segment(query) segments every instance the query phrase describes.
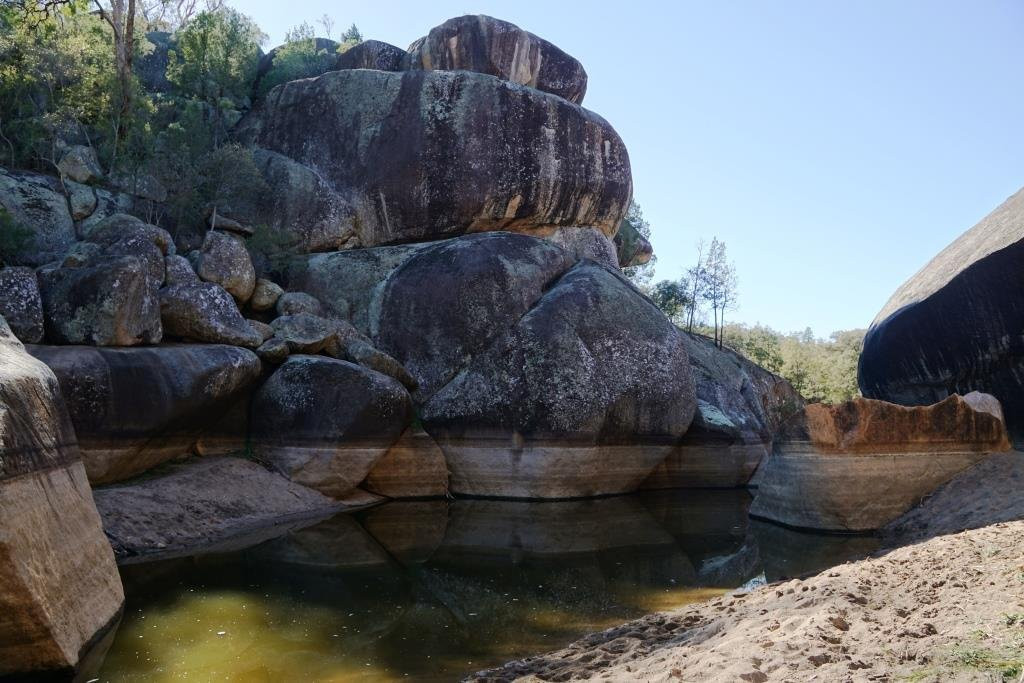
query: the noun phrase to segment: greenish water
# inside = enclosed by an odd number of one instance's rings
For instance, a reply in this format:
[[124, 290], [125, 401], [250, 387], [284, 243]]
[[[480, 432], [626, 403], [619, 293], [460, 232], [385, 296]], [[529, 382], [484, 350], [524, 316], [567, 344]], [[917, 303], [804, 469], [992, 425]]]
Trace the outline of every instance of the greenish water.
[[361, 513], [340, 516], [243, 551], [124, 567], [127, 609], [97, 677], [100, 681], [331, 681], [456, 680], [479, 669], [561, 646], [583, 635], [653, 611], [681, 606], [751, 582], [795, 576], [863, 556], [876, 548], [874, 539], [803, 534], [746, 519], [750, 496], [744, 491], [668, 491], [588, 501], [547, 503], [470, 500], [390, 503]]

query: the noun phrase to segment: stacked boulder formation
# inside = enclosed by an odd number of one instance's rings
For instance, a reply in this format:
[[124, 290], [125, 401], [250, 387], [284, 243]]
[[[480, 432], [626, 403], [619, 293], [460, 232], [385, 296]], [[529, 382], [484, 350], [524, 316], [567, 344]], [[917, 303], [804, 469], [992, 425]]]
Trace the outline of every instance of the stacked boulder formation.
[[[17, 261], [0, 270], [0, 312], [56, 376], [81, 448], [84, 470], [92, 484], [105, 486], [104, 509], [117, 510], [116, 498], [144, 499], [128, 492], [141, 473], [189, 481], [187, 457], [244, 455], [297, 484], [342, 502], [361, 489], [394, 498], [461, 494], [526, 498], [571, 498], [633, 491], [677, 447], [698, 410], [687, 338], [619, 272], [650, 257], [650, 245], [634, 231], [618, 236], [633, 193], [629, 157], [622, 140], [603, 118], [581, 107], [588, 76], [578, 61], [545, 40], [495, 18], [467, 15], [442, 24], [406, 51], [372, 40], [338, 54], [333, 71], [270, 88], [235, 128], [271, 190], [253, 206], [209, 205], [199, 236], [146, 221], [167, 196], [151, 183], [105, 176], [86, 149], [65, 148], [61, 180], [14, 171], [0, 173], [0, 207], [33, 234]], [[259, 231], [279, 235], [286, 253], [268, 253]], [[160, 84], [160, 58], [147, 61], [146, 83]], [[273, 50], [260, 66], [263, 75], [273, 67]], [[209, 478], [232, 470], [210, 466]]]
[[858, 399], [838, 405], [811, 404], [784, 424], [772, 455], [768, 460], [749, 514], [794, 527], [843, 532], [861, 532], [879, 529], [894, 520], [955, 475], [991, 455], [1011, 449], [999, 402], [988, 394], [972, 393], [965, 396], [953, 395], [931, 406], [906, 407], [872, 399]]
[[1024, 434], [1024, 304], [1017, 294], [1024, 284], [1024, 190], [1020, 190], [941, 252], [897, 290], [876, 317], [867, 333], [859, 367], [859, 384], [865, 396], [907, 405], [926, 405], [956, 393], [979, 391], [993, 394], [1002, 404], [1011, 436], [1019, 440]]

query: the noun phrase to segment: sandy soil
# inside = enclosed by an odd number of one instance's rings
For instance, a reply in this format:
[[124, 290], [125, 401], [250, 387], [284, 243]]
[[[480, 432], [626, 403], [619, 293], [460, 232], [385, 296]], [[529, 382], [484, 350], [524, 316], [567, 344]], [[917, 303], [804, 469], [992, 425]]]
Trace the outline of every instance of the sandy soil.
[[[990, 460], [959, 477], [884, 531], [889, 544], [910, 543], [862, 561], [845, 564], [812, 577], [773, 584], [748, 593], [736, 593], [672, 612], [657, 614], [584, 638], [560, 651], [510, 663], [501, 668], [476, 675], [478, 681], [605, 679], [617, 681], [1009, 681], [1024, 682], [1024, 521], [1002, 521], [1024, 518], [1024, 455], [1015, 453]], [[966, 527], [982, 528], [953, 534]]]

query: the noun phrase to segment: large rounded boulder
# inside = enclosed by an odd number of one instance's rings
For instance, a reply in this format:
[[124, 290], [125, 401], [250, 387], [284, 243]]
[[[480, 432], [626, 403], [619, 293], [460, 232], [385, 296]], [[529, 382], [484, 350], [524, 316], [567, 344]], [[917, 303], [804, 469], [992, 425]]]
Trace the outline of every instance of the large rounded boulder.
[[1024, 291], [1024, 190], [1019, 191], [946, 248], [898, 289], [874, 320], [866, 336], [859, 366], [859, 383], [864, 396], [907, 405], [928, 405], [955, 393], [979, 391], [995, 395], [1002, 404], [1010, 433], [1018, 439], [1024, 432], [1024, 298], [1017, 293]]
[[80, 346], [29, 346], [30, 353], [48, 366], [57, 376], [76, 431], [89, 480], [95, 484], [119, 481], [146, 471], [167, 460], [188, 455], [204, 430], [211, 427], [259, 378], [261, 367], [258, 358], [249, 350], [223, 345], [166, 345], [160, 347], [117, 349]]
[[484, 15], [466, 15], [449, 20], [431, 30], [427, 36], [415, 42], [409, 49], [408, 65], [410, 69], [455, 70], [479, 72], [551, 93], [577, 104], [581, 103], [587, 88], [587, 75], [581, 63], [551, 43], [508, 22]]
[[604, 119], [562, 98], [487, 75], [463, 71], [411, 71], [400, 73], [366, 70], [346, 70], [280, 85], [269, 93], [261, 111], [250, 115], [238, 128], [241, 137], [316, 170], [351, 207], [353, 227], [363, 247], [440, 238], [464, 233], [499, 230], [548, 233], [560, 226], [591, 226], [613, 236], [629, 204], [632, 188], [628, 154], [620, 138]]
[[694, 386], [685, 343], [671, 322], [617, 272], [587, 260], [582, 261], [544, 240], [508, 233], [489, 233], [445, 241], [414, 253], [390, 275], [377, 293], [369, 324], [378, 346], [404, 364], [420, 384], [415, 396], [425, 429], [443, 449], [451, 475], [451, 491], [465, 494], [533, 498], [577, 497], [633, 491], [685, 434], [695, 411]]
[[413, 414], [412, 402], [401, 384], [390, 377], [348, 362], [319, 356], [296, 355], [288, 358], [255, 395], [252, 407], [251, 440], [258, 458], [274, 467], [295, 482], [339, 498], [356, 487], [399, 438], [411, 422]]

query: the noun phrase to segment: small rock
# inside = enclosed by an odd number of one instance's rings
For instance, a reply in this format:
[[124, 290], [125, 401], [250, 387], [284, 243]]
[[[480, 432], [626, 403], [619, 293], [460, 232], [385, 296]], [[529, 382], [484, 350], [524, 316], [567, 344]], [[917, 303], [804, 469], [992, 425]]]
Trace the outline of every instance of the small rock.
[[208, 231], [196, 262], [196, 272], [202, 280], [219, 285], [229, 292], [240, 304], [244, 304], [252, 295], [255, 285], [255, 272], [250, 255], [241, 241], [223, 232]]
[[102, 177], [103, 173], [98, 161], [94, 150], [90, 147], [82, 145], [75, 145], [68, 148], [57, 165], [61, 175], [79, 183], [87, 183], [94, 182]]
[[251, 327], [261, 336], [263, 343], [274, 336], [274, 329], [268, 324], [260, 321], [249, 319], [248, 322]]
[[199, 279], [188, 260], [180, 255], [172, 255], [165, 257], [165, 284], [168, 286], [179, 284], [194, 284], [199, 282]]
[[256, 354], [265, 362], [272, 364], [281, 364], [289, 357], [289, 348], [287, 343], [281, 339], [274, 337], [265, 342], [256, 349]]
[[250, 308], [254, 311], [261, 312], [273, 309], [284, 292], [280, 286], [273, 282], [263, 278], [256, 280], [254, 291], [249, 301]]
[[82, 220], [90, 216], [95, 210], [97, 206], [97, 198], [94, 190], [89, 186], [69, 180], [65, 180], [65, 185], [68, 195], [68, 201], [72, 217], [75, 221]]
[[160, 290], [160, 314], [167, 332], [176, 336], [211, 343], [220, 343], [255, 348], [261, 344], [261, 337], [239, 312], [234, 300], [221, 286], [212, 283], [197, 282], [192, 284], [176, 284]]
[[276, 308], [278, 315], [283, 316], [302, 314], [307, 314], [318, 316], [321, 314], [322, 308], [321, 303], [314, 297], [308, 294], [301, 292], [289, 292], [281, 295], [276, 304]]
[[841, 617], [837, 616], [835, 617], [830, 617], [829, 622], [836, 628], [841, 631], [848, 631], [850, 627], [849, 623]]
[[208, 225], [211, 229], [229, 232], [240, 235], [244, 237], [251, 237], [254, 233], [254, 229], [231, 218], [218, 214], [210, 214]]

